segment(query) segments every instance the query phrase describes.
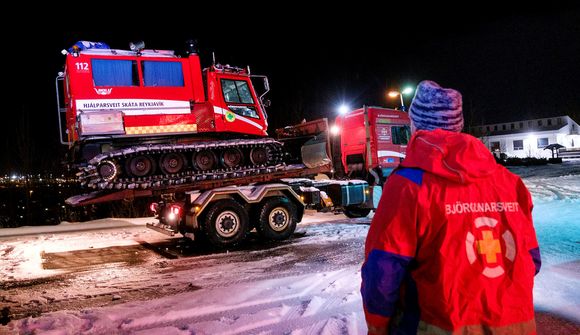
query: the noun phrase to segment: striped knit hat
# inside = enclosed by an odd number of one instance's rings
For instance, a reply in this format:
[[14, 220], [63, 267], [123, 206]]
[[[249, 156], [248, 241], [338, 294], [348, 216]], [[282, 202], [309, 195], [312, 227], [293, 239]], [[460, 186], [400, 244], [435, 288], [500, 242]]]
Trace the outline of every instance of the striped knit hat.
[[458, 132], [462, 130], [464, 123], [462, 111], [462, 98], [461, 93], [453, 89], [449, 89], [443, 88], [433, 81], [426, 80], [419, 83], [409, 109], [409, 115], [416, 129], [431, 130], [438, 128], [451, 131]]

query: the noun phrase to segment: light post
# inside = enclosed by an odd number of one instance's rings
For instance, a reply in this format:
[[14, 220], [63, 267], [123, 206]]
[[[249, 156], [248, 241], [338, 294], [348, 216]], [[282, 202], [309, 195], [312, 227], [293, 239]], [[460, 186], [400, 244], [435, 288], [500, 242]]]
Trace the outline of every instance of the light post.
[[403, 111], [407, 111], [406, 110], [404, 103], [403, 95], [408, 95], [412, 93], [413, 91], [413, 89], [409, 87], [408, 87], [404, 89], [403, 90], [402, 92], [398, 91], [390, 91], [389, 90], [388, 95], [390, 98], [394, 98], [398, 96], [400, 97], [401, 106], [401, 110]]

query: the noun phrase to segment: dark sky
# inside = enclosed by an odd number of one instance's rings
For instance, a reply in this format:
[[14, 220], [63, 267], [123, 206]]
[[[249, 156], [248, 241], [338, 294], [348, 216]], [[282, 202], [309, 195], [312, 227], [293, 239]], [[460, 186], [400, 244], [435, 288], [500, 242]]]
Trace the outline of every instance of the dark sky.
[[[395, 107], [398, 101], [386, 99], [386, 91], [408, 85], [414, 86], [421, 80], [430, 79], [463, 92], [464, 110], [468, 125], [571, 114], [580, 122], [580, 9], [576, 6], [507, 9], [499, 7], [472, 8], [461, 13], [454, 13], [457, 9], [435, 7], [431, 8], [386, 8], [384, 4], [375, 8], [348, 9], [338, 12], [280, 8], [271, 10], [284, 12], [283, 18], [268, 16], [247, 16], [247, 11], [208, 10], [170, 15], [163, 11], [141, 15], [106, 15], [105, 11], [89, 15], [61, 14], [67, 20], [49, 19], [44, 22], [33, 22], [28, 18], [19, 26], [4, 27], [8, 32], [3, 49], [10, 59], [3, 79], [11, 88], [4, 91], [3, 130], [1, 139], [6, 148], [0, 161], [0, 173], [55, 169], [62, 158], [62, 149], [58, 141], [54, 80], [65, 59], [59, 52], [80, 40], [104, 41], [114, 48], [127, 49], [129, 41], [140, 39], [145, 41], [147, 47], [157, 49], [181, 49], [186, 39], [195, 38], [199, 40], [203, 66], [211, 63], [211, 52], [215, 52], [218, 62], [241, 66], [250, 65], [252, 72], [269, 76], [272, 91], [268, 97], [272, 102], [269, 112], [271, 128], [318, 117], [334, 117], [336, 108], [342, 101], [356, 108], [364, 104]], [[30, 34], [27, 24], [35, 24], [37, 32]]]

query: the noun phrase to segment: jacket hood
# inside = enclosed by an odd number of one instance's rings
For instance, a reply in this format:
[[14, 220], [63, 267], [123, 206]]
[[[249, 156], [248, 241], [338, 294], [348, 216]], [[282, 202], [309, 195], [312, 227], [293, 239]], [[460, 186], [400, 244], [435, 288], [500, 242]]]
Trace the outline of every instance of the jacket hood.
[[469, 183], [477, 179], [486, 177], [492, 174], [499, 166], [491, 153], [481, 141], [474, 137], [466, 134], [448, 131], [440, 129], [436, 129], [431, 131], [420, 130], [415, 133], [408, 144], [406, 157], [400, 165], [404, 167], [419, 168], [423, 170], [452, 181], [464, 184]]

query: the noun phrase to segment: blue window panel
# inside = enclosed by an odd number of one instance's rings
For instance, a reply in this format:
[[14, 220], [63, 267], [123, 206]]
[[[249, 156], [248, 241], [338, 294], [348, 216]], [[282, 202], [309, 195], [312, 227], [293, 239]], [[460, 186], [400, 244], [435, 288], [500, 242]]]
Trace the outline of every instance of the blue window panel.
[[133, 79], [133, 61], [129, 60], [118, 60], [96, 59], [91, 60], [92, 68], [92, 72], [94, 84], [96, 86], [135, 86]]
[[178, 62], [148, 61], [142, 61], [144, 85], [146, 86], [169, 87], [184, 87], [184, 82], [182, 64]]

